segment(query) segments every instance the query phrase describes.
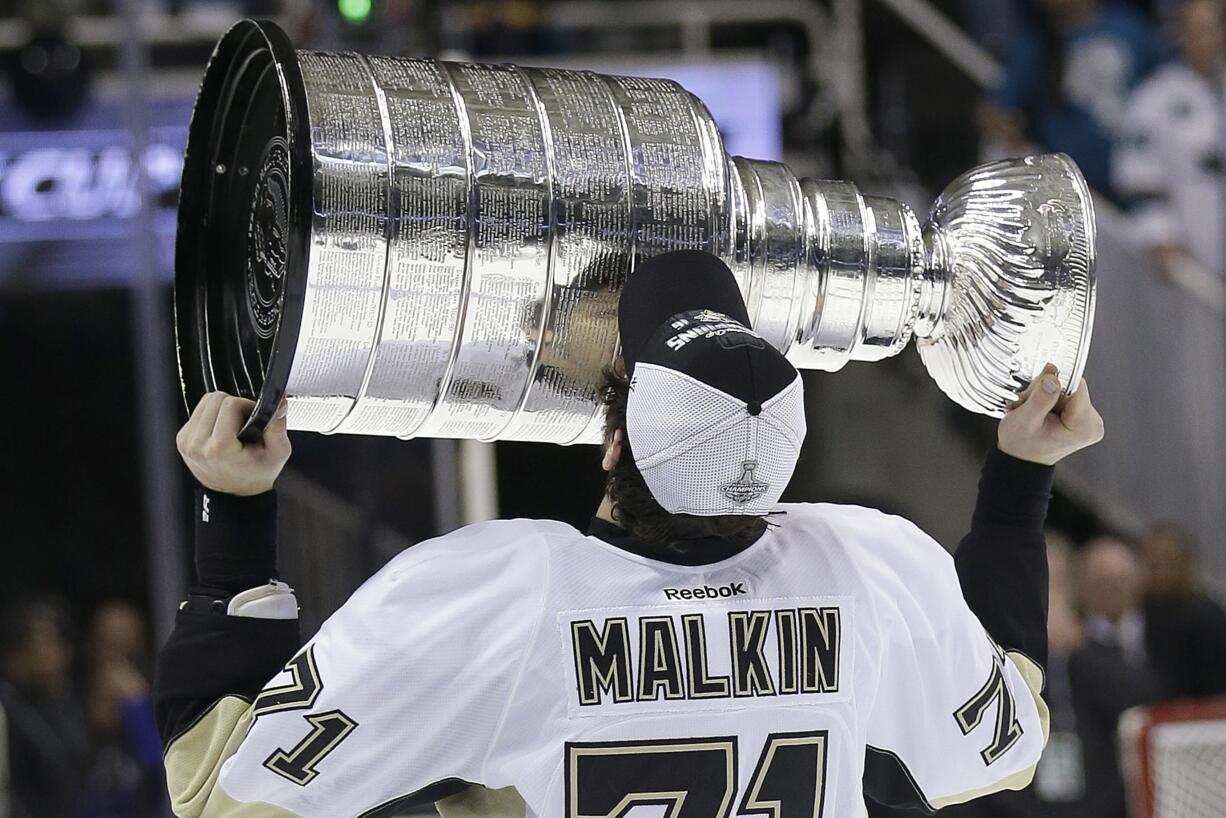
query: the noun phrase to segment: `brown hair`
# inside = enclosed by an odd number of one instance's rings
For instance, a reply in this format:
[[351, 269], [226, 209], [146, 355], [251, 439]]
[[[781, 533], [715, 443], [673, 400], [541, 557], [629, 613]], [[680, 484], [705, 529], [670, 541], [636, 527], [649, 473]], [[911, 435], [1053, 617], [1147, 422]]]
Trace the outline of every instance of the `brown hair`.
[[669, 513], [655, 500], [635, 462], [626, 428], [626, 411], [630, 382], [620, 367], [606, 366], [602, 373], [601, 398], [606, 410], [604, 434], [605, 447], [610, 445], [616, 430], [621, 429], [623, 433], [622, 452], [617, 464], [609, 473], [606, 482], [606, 491], [613, 504], [613, 515], [617, 523], [635, 538], [655, 546], [677, 545], [680, 541], [704, 537], [720, 537], [739, 544], [748, 544], [760, 537], [770, 523], [764, 516], [742, 515], [702, 516]]

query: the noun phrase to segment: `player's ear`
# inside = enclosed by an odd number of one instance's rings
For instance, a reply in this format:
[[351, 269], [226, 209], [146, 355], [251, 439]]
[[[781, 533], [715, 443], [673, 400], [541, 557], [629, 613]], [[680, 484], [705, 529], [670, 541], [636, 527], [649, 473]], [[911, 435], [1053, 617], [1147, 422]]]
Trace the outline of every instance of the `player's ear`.
[[606, 472], [611, 471], [616, 467], [621, 457], [622, 449], [623, 433], [621, 429], [615, 430], [611, 441], [605, 450], [602, 462], [602, 467]]

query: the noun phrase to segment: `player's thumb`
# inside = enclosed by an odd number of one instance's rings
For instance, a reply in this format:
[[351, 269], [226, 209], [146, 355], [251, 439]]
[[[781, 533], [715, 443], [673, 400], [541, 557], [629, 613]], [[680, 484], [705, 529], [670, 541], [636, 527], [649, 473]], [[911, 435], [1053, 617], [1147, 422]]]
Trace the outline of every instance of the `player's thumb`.
[[1049, 363], [1043, 369], [1026, 399], [1015, 411], [1036, 420], [1041, 420], [1055, 408], [1060, 398], [1061, 390], [1057, 369], [1054, 365]]

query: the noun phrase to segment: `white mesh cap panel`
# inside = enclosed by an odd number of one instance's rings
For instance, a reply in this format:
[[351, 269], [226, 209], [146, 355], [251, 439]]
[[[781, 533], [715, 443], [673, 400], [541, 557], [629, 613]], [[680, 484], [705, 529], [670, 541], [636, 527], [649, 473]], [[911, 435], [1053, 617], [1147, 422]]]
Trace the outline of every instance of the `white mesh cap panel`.
[[761, 515], [771, 510], [792, 476], [806, 428], [801, 376], [762, 405], [760, 415], [748, 414], [746, 403], [683, 373], [659, 365], [640, 363], [636, 368], [627, 407], [627, 431], [636, 462], [654, 497], [667, 512], [708, 516], [728, 514]]

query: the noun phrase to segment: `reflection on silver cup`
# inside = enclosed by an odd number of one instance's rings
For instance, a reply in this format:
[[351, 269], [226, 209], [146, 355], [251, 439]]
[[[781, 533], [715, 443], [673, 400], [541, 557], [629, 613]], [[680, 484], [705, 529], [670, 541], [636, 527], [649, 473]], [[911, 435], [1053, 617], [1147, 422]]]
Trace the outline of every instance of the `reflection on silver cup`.
[[938, 200], [925, 227], [897, 200], [862, 195], [851, 183], [798, 178], [782, 164], [726, 156], [719, 132], [702, 103], [673, 82], [566, 71], [293, 50], [283, 32], [268, 22], [242, 21], [222, 38], [206, 72], [189, 134], [177, 245], [176, 302], [180, 365], [187, 400], [217, 388], [258, 400], [247, 434], [265, 424], [284, 395], [294, 430], [588, 443], [599, 438], [598, 373], [617, 355], [616, 298], [638, 260], [670, 249], [701, 248], [725, 258], [739, 279], [755, 328], [803, 368], [837, 369], [850, 360], [877, 360], [898, 353], [914, 335], [932, 377], [951, 398], [971, 410], [998, 416], [1049, 359], [1058, 363], [1066, 389], [1077, 384], [1088, 352], [1095, 284], [1093, 207], [1080, 172], [1066, 156], [1050, 155], [984, 165], [958, 178]]

